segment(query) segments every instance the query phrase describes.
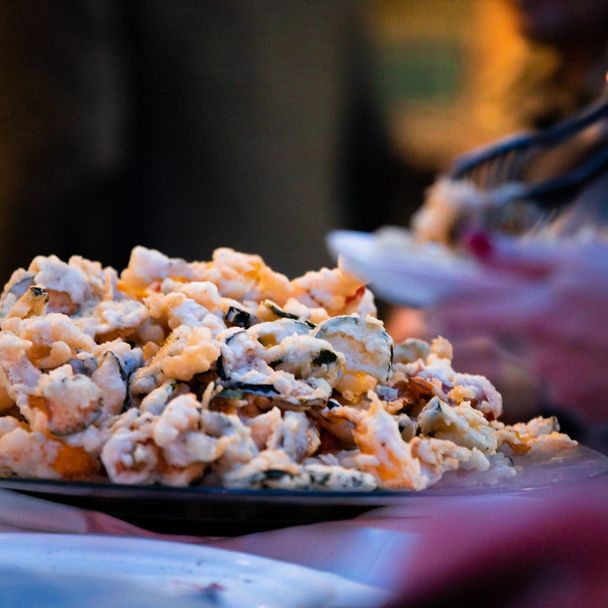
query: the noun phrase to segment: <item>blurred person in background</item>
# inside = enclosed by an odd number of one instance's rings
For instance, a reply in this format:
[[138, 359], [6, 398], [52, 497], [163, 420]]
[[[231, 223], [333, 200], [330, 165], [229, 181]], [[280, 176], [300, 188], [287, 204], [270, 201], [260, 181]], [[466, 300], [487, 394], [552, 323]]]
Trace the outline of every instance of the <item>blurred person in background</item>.
[[[608, 448], [608, 407], [598, 397], [608, 391], [608, 342], [605, 335], [605, 312], [608, 308], [608, 248], [603, 240], [543, 253], [538, 260], [535, 247], [500, 240], [483, 262], [492, 273], [502, 273], [508, 288], [506, 292], [491, 293], [481, 287], [442, 304], [429, 314], [406, 310], [395, 313], [390, 325], [397, 339], [410, 335], [428, 336], [439, 332], [455, 341], [455, 366], [489, 376], [505, 395], [505, 418], [515, 421], [541, 413], [558, 413], [568, 432], [601, 449]], [[553, 0], [539, 1], [513, 0], [503, 6], [513, 9], [523, 36], [534, 46], [539, 45], [548, 53], [535, 65], [543, 68], [538, 71], [520, 71], [504, 100], [502, 107], [513, 107], [520, 123], [529, 127], [545, 127], [567, 116], [598, 96], [604, 84], [608, 61], [608, 2], [604, 0]], [[604, 171], [572, 204], [569, 211], [561, 218], [558, 238], [565, 238], [584, 222], [605, 226], [608, 218], [608, 173]], [[515, 342], [520, 346], [514, 353], [502, 345]]]
[[[513, 7], [519, 28], [522, 34], [535, 48], [544, 50], [547, 57], [544, 68], [538, 70], [532, 86], [526, 86], [526, 72], [515, 81], [515, 91], [519, 91], [517, 102], [525, 119], [531, 126], [542, 127], [549, 125], [576, 111], [596, 98], [604, 80], [608, 69], [608, 0], [505, 0]], [[523, 95], [528, 97], [527, 103]]]
[[329, 263], [323, 240], [328, 230], [346, 225], [370, 230], [381, 223], [394, 168], [376, 101], [358, 1], [226, 0], [219, 2], [156, 0], [23, 0], [0, 3], [0, 271], [3, 282], [16, 267], [26, 265], [36, 254], [81, 255], [122, 268], [132, 247], [139, 243], [174, 256], [205, 260], [218, 245], [263, 254], [269, 264], [291, 275]]

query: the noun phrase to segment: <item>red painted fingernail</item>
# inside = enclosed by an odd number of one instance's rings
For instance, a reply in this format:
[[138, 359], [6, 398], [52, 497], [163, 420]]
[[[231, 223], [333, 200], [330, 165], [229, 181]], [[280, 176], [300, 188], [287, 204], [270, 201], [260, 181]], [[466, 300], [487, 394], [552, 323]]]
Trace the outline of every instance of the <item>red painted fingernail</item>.
[[478, 258], [487, 258], [493, 253], [493, 246], [487, 233], [480, 231], [473, 231], [467, 235], [465, 241], [470, 251]]

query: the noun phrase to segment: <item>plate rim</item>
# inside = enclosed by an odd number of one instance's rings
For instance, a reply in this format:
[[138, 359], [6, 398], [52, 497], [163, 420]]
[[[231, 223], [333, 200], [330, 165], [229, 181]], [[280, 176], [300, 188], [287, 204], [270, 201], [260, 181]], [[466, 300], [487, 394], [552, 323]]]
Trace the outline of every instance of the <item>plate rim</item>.
[[[364, 492], [360, 491], [287, 490], [267, 488], [229, 488], [213, 486], [188, 486], [117, 484], [106, 480], [92, 481], [28, 478], [13, 476], [0, 476], [0, 489], [16, 490], [56, 496], [95, 496], [121, 499], [144, 498], [176, 498], [194, 500], [223, 501], [237, 500], [264, 502], [268, 501], [301, 504], [313, 504], [321, 502], [327, 504], [389, 504], [416, 497], [452, 497], [460, 495], [470, 496], [500, 492], [532, 492], [608, 474], [608, 455], [580, 444], [571, 450], [554, 455], [546, 464], [550, 467], [553, 460], [556, 466], [565, 459], [590, 458], [599, 465], [603, 462], [603, 468], [575, 480], [557, 482], [551, 481], [530, 487], [514, 488], [505, 487], [500, 482], [492, 485], [452, 487], [431, 487], [421, 491], [409, 490], [376, 490]], [[542, 460], [534, 464], [543, 465]]]

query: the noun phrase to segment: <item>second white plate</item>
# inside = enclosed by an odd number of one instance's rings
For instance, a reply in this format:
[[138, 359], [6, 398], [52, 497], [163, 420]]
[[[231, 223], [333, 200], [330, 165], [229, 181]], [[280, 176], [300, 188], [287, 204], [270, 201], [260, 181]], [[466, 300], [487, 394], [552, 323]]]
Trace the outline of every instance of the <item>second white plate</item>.
[[163, 606], [176, 605], [186, 608], [211, 606], [225, 608], [262, 607], [266, 608], [325, 607], [373, 608], [387, 598], [384, 592], [337, 576], [287, 563], [246, 554], [207, 547], [144, 539], [103, 536], [0, 533], [0, 570], [0, 598], [3, 607], [24, 608], [34, 605], [91, 608], [123, 606], [155, 608]]

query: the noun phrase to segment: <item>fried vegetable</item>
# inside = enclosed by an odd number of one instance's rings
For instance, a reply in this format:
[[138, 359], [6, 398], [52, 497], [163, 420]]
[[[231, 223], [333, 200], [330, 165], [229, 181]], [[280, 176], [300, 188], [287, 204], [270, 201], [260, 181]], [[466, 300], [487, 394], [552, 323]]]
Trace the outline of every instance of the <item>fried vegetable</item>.
[[328, 365], [335, 362], [337, 359], [336, 353], [331, 350], [326, 349], [322, 349], [318, 354], [318, 355], [313, 358], [312, 364], [316, 366]]
[[368, 374], [381, 381], [387, 380], [392, 363], [393, 341], [380, 321], [372, 317], [363, 318], [354, 315], [335, 317], [319, 325], [313, 337], [322, 339], [330, 343], [336, 351], [343, 353], [346, 358], [345, 370], [350, 373], [361, 373]]
[[217, 397], [230, 400], [237, 399], [243, 399], [247, 395], [253, 395], [269, 397], [274, 397], [279, 394], [272, 384], [252, 384], [238, 383], [238, 382], [218, 393]]
[[276, 370], [281, 370], [293, 374], [296, 379], [308, 381], [314, 378], [322, 378], [333, 388], [345, 363], [345, 357], [340, 353], [336, 353], [328, 342], [308, 335], [293, 335], [287, 337], [279, 344], [268, 349], [264, 354], [271, 367]]
[[298, 320], [304, 323], [311, 329], [316, 328], [316, 325], [306, 320], [301, 319], [296, 315], [288, 312], [279, 307], [277, 304], [270, 300], [266, 300], [262, 303], [269, 309], [277, 316], [281, 318], [287, 319]]

